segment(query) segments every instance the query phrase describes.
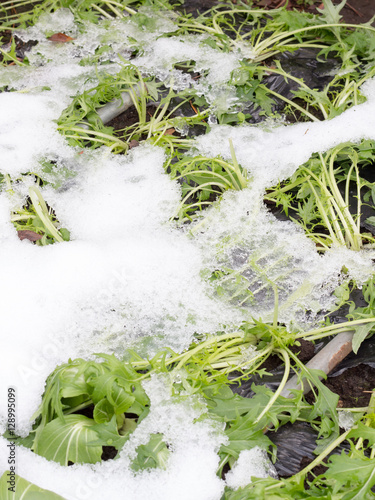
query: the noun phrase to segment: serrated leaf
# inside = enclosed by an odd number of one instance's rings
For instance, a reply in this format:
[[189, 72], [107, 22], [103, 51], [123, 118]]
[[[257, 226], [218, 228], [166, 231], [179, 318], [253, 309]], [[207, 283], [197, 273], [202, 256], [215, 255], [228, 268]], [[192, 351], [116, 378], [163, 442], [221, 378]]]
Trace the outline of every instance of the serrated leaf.
[[363, 438], [361, 439], [366, 440], [369, 442], [369, 446], [371, 446], [375, 445], [375, 428], [369, 427], [365, 425], [361, 422], [358, 422], [355, 428], [351, 430], [348, 436], [348, 440], [350, 438]]
[[170, 453], [163, 439], [163, 435], [159, 434], [151, 434], [149, 441], [146, 445], [140, 445], [137, 449], [137, 456], [132, 463], [131, 468], [136, 471], [154, 468], [161, 468], [165, 470]]
[[13, 491], [13, 483], [9, 483], [10, 475], [9, 477], [10, 470], [3, 473], [0, 479], [0, 496], [1, 500], [65, 500], [64, 498], [57, 494], [39, 487], [17, 475], [15, 475], [15, 485]]
[[65, 422], [57, 418], [47, 424], [37, 436], [35, 440], [33, 450], [38, 454], [50, 460], [60, 463], [62, 465], [68, 465], [69, 462], [78, 463], [95, 463], [101, 461], [102, 450], [102, 446], [87, 446], [92, 442], [97, 440], [98, 436], [93, 428], [95, 421], [82, 415], [66, 415], [64, 418]]
[[345, 500], [363, 500], [375, 484], [375, 459], [363, 458], [352, 458], [343, 452], [341, 455], [333, 455], [330, 459], [329, 467], [325, 474], [326, 478], [331, 478], [335, 480], [335, 482], [343, 486], [349, 484], [353, 487], [356, 482], [359, 486], [353, 491], [345, 495]]
[[340, 12], [345, 5], [347, 0], [343, 0], [337, 5], [333, 4], [332, 0], [323, 0], [324, 9], [316, 9], [322, 14], [321, 19], [328, 24], [339, 24], [341, 17]]
[[90, 395], [94, 403], [96, 404], [104, 398], [110, 393], [112, 384], [116, 381], [116, 376], [112, 374], [105, 373], [90, 381], [88, 384], [92, 389], [92, 391]]

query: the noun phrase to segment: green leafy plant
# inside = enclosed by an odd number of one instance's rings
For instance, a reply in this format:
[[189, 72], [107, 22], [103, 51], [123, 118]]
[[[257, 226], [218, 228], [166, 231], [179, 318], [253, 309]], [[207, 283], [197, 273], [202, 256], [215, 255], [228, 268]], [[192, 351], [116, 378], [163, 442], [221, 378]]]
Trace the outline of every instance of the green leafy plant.
[[[65, 228], [61, 228], [52, 209], [47, 206], [37, 185], [29, 187], [29, 199], [23, 208], [18, 210], [14, 210], [11, 216], [11, 220], [20, 235], [26, 234], [30, 232], [41, 237], [34, 238], [37, 245], [45, 245], [57, 242], [69, 241], [70, 237], [69, 231]], [[11, 186], [10, 182], [8, 177], [8, 185]], [[12, 191], [11, 187], [8, 190]]]
[[[324, 154], [314, 155], [308, 162], [301, 166], [291, 178], [275, 189], [268, 192], [265, 197], [266, 201], [275, 200], [277, 205], [281, 205], [288, 216], [292, 210], [298, 217], [294, 218], [290, 215], [296, 222], [302, 225], [309, 237], [313, 239], [322, 251], [333, 245], [343, 245], [354, 250], [359, 250], [365, 245], [373, 245], [374, 239], [371, 234], [361, 232], [360, 226], [363, 200], [362, 195], [363, 188], [372, 188], [371, 184], [360, 177], [360, 168], [367, 164], [373, 158], [374, 152], [372, 143], [364, 140], [360, 145], [344, 144], [336, 147]], [[351, 195], [351, 185], [355, 186], [355, 195]]]

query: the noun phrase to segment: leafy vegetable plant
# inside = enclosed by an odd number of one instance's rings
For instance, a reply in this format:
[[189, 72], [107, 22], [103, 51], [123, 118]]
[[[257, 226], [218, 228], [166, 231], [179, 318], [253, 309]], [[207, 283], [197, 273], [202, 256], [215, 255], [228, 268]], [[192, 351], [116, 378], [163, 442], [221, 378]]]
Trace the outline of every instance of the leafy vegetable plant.
[[371, 141], [363, 141], [360, 145], [343, 144], [323, 154], [314, 155], [308, 162], [300, 167], [290, 179], [266, 194], [265, 201], [275, 200], [276, 204], [282, 206], [285, 213], [290, 215], [295, 221], [302, 225], [307, 233], [316, 243], [320, 249], [325, 250], [332, 245], [344, 245], [354, 250], [359, 250], [364, 246], [373, 245], [374, 239], [370, 232], [361, 232], [362, 205], [364, 201], [363, 190], [367, 200], [373, 185], [360, 176], [361, 169], [372, 161], [374, 157], [374, 148]]
[[[363, 286], [364, 308], [349, 304], [348, 321], [336, 324], [326, 317], [323, 323], [307, 331], [278, 323], [278, 285], [280, 292], [292, 262], [279, 256], [275, 248], [267, 249], [267, 257], [250, 249], [245, 262], [237, 270], [223, 266], [202, 276], [213, 284], [214, 298], [223, 298], [246, 314], [254, 302], [276, 298], [269, 322], [247, 316], [247, 321], [214, 334], [196, 333], [192, 345], [180, 353], [167, 347], [153, 354], [141, 356], [136, 350], [126, 350], [121, 358], [103, 352], [89, 359], [73, 359], [57, 367], [47, 379], [41, 405], [33, 417], [33, 429], [27, 437], [17, 437], [17, 443], [62, 466], [101, 462], [108, 448], [116, 459], [140, 424], [148, 418], [152, 404], [144, 382], [156, 375], [163, 375], [168, 381], [172, 403], [197, 399], [202, 409], [201, 419], [216, 422], [226, 440], [218, 451], [217, 475], [224, 480], [226, 473], [235, 467], [242, 451], [258, 446], [276, 461], [277, 449], [270, 437], [280, 426], [298, 421], [306, 422], [317, 432], [315, 459], [290, 479], [254, 478], [248, 486], [234, 490], [227, 487], [222, 500], [315, 498], [346, 499], [371, 498], [374, 481], [375, 451], [374, 394], [368, 407], [352, 411], [355, 421], [352, 428], [340, 433], [338, 397], [323, 384], [324, 373], [306, 368], [297, 355], [300, 340], [315, 341], [345, 332], [353, 332], [353, 352], [375, 331], [373, 276]], [[282, 113], [295, 120], [328, 120], [365, 100], [359, 86], [375, 75], [375, 30], [369, 22], [357, 29], [341, 22], [340, 12], [346, 1], [334, 5], [331, 0], [325, 0], [319, 17], [279, 8], [272, 11], [256, 9], [246, 3], [219, 5], [196, 17], [177, 12], [168, 0], [46, 0], [39, 2], [16, 0], [1, 3], [2, 29], [9, 37], [14, 29], [33, 25], [42, 13], [49, 14], [63, 7], [73, 14], [79, 28], [87, 21], [92, 23], [129, 22], [144, 32], [155, 30], [155, 39], [200, 35], [200, 48], [214, 49], [217, 56], [231, 53], [239, 63], [222, 89], [233, 97], [221, 109], [212, 98], [215, 84], [206, 79], [206, 67], [198, 68], [194, 60], [173, 62], [173, 71], [192, 78], [182, 91], [172, 78], [165, 82], [120, 57], [115, 70], [107, 71], [104, 46], [80, 60], [81, 66], [96, 64], [97, 83], [91, 88], [77, 91], [57, 122], [57, 128], [71, 147], [107, 148], [108, 153], [125, 154], [142, 141], [165, 150], [164, 172], [181, 185], [181, 201], [171, 219], [186, 225], [195, 220], [227, 190], [241, 191], [251, 186], [252, 178], [238, 162], [230, 140], [230, 159], [196, 154], [194, 134], [208, 132], [214, 123], [234, 126]], [[374, 248], [375, 238], [365, 227], [373, 223], [371, 217], [364, 221], [364, 206], [375, 202], [375, 184], [366, 179], [365, 170], [375, 162], [374, 142], [366, 140], [358, 144], [345, 143], [311, 157], [292, 177], [267, 190], [263, 200], [282, 208], [286, 215], [304, 228], [321, 253], [340, 245], [356, 251]], [[58, 216], [43, 198], [43, 183], [58, 188], [51, 163], [29, 188], [23, 206], [12, 209], [11, 220], [18, 232], [32, 232], [39, 246], [69, 240], [69, 231], [59, 225]], [[330, 56], [337, 62], [336, 73], [322, 89], [311, 88], [302, 79], [284, 69], [280, 57], [284, 53], [295, 53], [303, 48], [315, 51], [318, 60]], [[167, 466], [174, 451], [161, 432], [153, 432], [147, 441], [137, 447], [130, 466], [134, 473]], [[122, 106], [126, 100], [135, 112], [136, 122], [116, 131], [104, 111], [110, 106]], [[281, 383], [274, 392], [264, 385], [251, 384], [252, 378], [266, 375], [265, 363], [272, 356], [283, 368]], [[16, 476], [16, 487], [19, 498], [62, 498]], [[13, 36], [9, 45], [0, 49], [2, 66], [29, 64], [17, 58], [17, 41]], [[294, 89], [287, 95], [270, 88], [272, 75], [293, 83]], [[283, 390], [291, 373], [295, 372], [302, 388], [283, 398]], [[168, 27], [158, 32], [153, 14], [159, 9], [168, 9]], [[1, 174], [1, 188], [12, 198], [18, 180]], [[146, 49], [130, 36], [129, 43], [133, 58]], [[242, 384], [251, 385], [252, 398], [245, 398], [236, 393]], [[9, 498], [5, 473], [0, 480], [1, 498]], [[312, 390], [313, 405], [302, 395], [306, 387]], [[333, 454], [344, 441], [349, 452]], [[336, 293], [349, 300], [344, 284]], [[233, 243], [224, 241], [223, 252], [232, 250]], [[189, 233], [193, 237], [202, 226], [198, 222]], [[318, 475], [315, 467], [324, 463], [327, 469]], [[268, 277], [272, 268], [275, 279]]]

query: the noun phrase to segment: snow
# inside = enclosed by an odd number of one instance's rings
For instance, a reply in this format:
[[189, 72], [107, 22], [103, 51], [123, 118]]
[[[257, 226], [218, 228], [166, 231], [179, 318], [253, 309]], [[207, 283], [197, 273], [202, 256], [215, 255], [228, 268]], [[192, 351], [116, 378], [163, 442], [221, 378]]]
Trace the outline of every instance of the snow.
[[338, 420], [340, 428], [344, 429], [346, 431], [350, 430], [353, 426], [354, 425], [356, 420], [355, 417], [351, 411], [343, 410], [338, 409]]
[[[18, 180], [13, 194], [4, 189], [0, 194], [0, 253], [3, 265], [0, 286], [0, 330], [4, 333], [0, 341], [0, 431], [4, 431], [7, 387], [17, 388], [17, 431], [24, 436], [30, 431], [32, 415], [40, 402], [46, 377], [59, 364], [77, 356], [88, 358], [95, 352], [113, 352], [120, 356], [125, 348], [142, 346], [146, 355], [168, 345], [179, 352], [189, 345], [195, 332], [206, 333], [240, 324], [243, 319], [272, 319], [275, 283], [279, 289], [279, 321], [309, 325], [305, 312], [308, 307], [315, 314], [332, 303], [331, 293], [340, 282], [340, 270], [345, 264], [349, 276], [361, 283], [373, 269], [374, 250], [355, 252], [336, 247], [321, 257], [301, 229], [290, 222], [277, 221], [262, 205], [263, 190], [290, 175], [315, 152], [323, 151], [342, 142], [375, 137], [375, 79], [362, 86], [368, 102], [354, 107], [334, 119], [322, 123], [245, 125], [237, 127], [213, 125], [211, 133], [197, 139], [193, 150], [209, 156], [230, 158], [229, 141], [232, 137], [238, 161], [250, 172], [250, 187], [240, 192], [228, 192], [192, 227], [192, 233], [169, 223], [180, 201], [180, 187], [163, 172], [164, 152], [157, 147], [139, 146], [127, 156], [115, 156], [104, 148], [92, 152], [70, 147], [57, 130], [56, 121], [74, 96], [95, 85], [101, 72], [117, 73], [120, 55], [131, 55], [133, 37], [144, 49], [132, 62], [146, 72], [164, 77], [179, 89], [193, 84], [199, 93], [205, 92], [217, 108], [230, 108], [235, 104], [233, 90], [225, 84], [249, 48], [246, 44], [225, 55], [204, 44], [204, 36], [160, 38], [163, 33], [174, 32], [173, 14], [153, 14], [153, 29], [144, 29], [133, 19], [77, 24], [67, 8], [42, 17], [37, 25], [19, 33], [23, 40], [40, 40], [29, 54], [30, 67], [10, 67], [0, 70], [0, 84], [12, 91], [0, 93], [0, 172]], [[225, 485], [216, 475], [219, 447], [225, 438], [209, 419], [195, 420], [206, 411], [202, 402], [194, 400], [176, 401], [171, 398], [164, 380], [156, 377], [145, 385], [152, 402], [150, 414], [138, 427], [118, 460], [90, 466], [59, 467], [21, 447], [17, 452], [20, 475], [69, 499], [129, 498], [219, 500]], [[9, 213], [24, 202], [32, 178], [25, 173], [41, 173], [44, 160], [56, 162], [57, 173], [46, 177], [51, 182], [58, 180], [58, 189], [47, 185], [40, 189], [45, 199], [55, 210], [60, 223], [70, 231], [73, 240], [41, 248], [18, 238]], [[128, 468], [135, 449], [159, 431], [174, 448], [166, 469], [134, 473]], [[218, 296], [206, 279], [214, 270], [230, 267], [245, 277], [256, 300], [245, 305]], [[226, 484], [234, 489], [248, 483], [251, 475], [262, 477], [272, 470], [258, 450], [243, 451], [233, 471], [227, 475]], [[208, 71], [198, 84], [173, 68], [174, 63], [194, 59], [197, 69]], [[87, 57], [93, 57], [102, 44], [109, 44], [109, 52], [97, 58], [98, 68], [79, 64]], [[57, 44], [45, 39], [53, 32], [61, 31], [75, 38], [71, 43]], [[6, 441], [0, 440], [0, 473], [6, 469]]]
[[[26, 479], [43, 488], [51, 490], [61, 495], [67, 500], [100, 500], [104, 498], [141, 500], [145, 498], [152, 500], [173, 500], [177, 498], [183, 500], [216, 500], [221, 497], [224, 487], [224, 482], [216, 476], [216, 470], [219, 464], [218, 449], [225, 440], [221, 430], [210, 419], [196, 420], [205, 410], [204, 405], [192, 397], [176, 402], [172, 399], [168, 382], [161, 377], [154, 377], [143, 384], [151, 400], [151, 412], [134, 431], [127, 445], [123, 450], [119, 459], [92, 465], [77, 465], [66, 467], [50, 462], [22, 447], [17, 448], [17, 471]], [[137, 447], [148, 442], [150, 435], [158, 432], [162, 433], [171, 450], [167, 470], [153, 469], [134, 473], [130, 468], [131, 462], [135, 456]], [[0, 438], [0, 470], [5, 470], [8, 453], [6, 446], [7, 442], [4, 438]]]
[[[57, 152], [70, 156], [70, 151], [61, 135], [56, 131], [56, 127], [53, 121], [62, 109], [51, 100], [48, 95], [31, 95], [15, 93], [0, 93], [0, 107], [2, 111], [0, 115], [0, 153], [2, 160], [1, 171], [8, 174], [12, 177], [16, 177], [24, 172], [38, 171], [37, 160], [46, 155], [53, 155]], [[20, 143], [20, 137], [22, 141], [22, 147]]]
[[353, 107], [333, 119], [321, 122], [298, 123], [291, 125], [277, 123], [275, 127], [270, 127], [268, 122], [262, 126], [245, 125], [236, 127], [232, 127], [228, 125], [214, 125], [211, 132], [197, 139], [197, 145], [198, 151], [209, 156], [220, 155], [230, 160], [229, 138], [232, 139], [238, 162], [249, 171], [257, 188], [263, 189], [291, 176], [298, 167], [309, 159], [312, 154], [319, 151], [323, 152], [345, 142], [359, 142], [363, 139], [375, 139], [375, 80], [371, 79], [362, 89], [364, 95], [368, 98], [367, 102]]
[[[71, 231], [72, 241], [38, 248], [25, 240], [19, 241], [9, 228], [9, 219], [4, 217], [3, 225], [9, 235], [2, 245], [2, 258], [9, 263], [1, 278], [1, 330], [12, 332], [12, 344], [15, 354], [5, 359], [1, 366], [0, 394], [5, 395], [7, 384], [14, 384], [19, 390], [19, 432], [26, 433], [30, 426], [30, 418], [38, 404], [45, 379], [56, 365], [75, 357], [89, 356], [94, 352], [114, 352], [119, 355], [137, 339], [151, 337], [150, 350], [168, 346], [180, 351], [188, 346], [195, 331], [214, 332], [227, 320], [229, 310], [207, 295], [208, 285], [201, 280], [202, 256], [185, 234], [169, 227], [168, 220], [178, 205], [180, 194], [178, 185], [165, 175], [162, 167], [164, 155], [160, 148], [138, 147], [130, 156], [114, 156], [106, 151], [77, 155], [75, 177], [59, 192], [50, 187], [41, 190], [47, 203], [54, 207], [62, 225]], [[1, 340], [1, 349], [6, 352], [8, 340], [7, 336]], [[9, 195], [2, 193], [0, 197], [5, 205]], [[182, 288], [181, 283], [190, 284]]]
[[231, 470], [227, 474], [225, 479], [227, 486], [233, 489], [237, 489], [245, 486], [251, 483], [251, 477], [264, 478], [270, 476], [276, 478], [278, 477], [275, 467], [272, 464], [267, 456], [266, 452], [257, 446], [249, 450], [245, 450], [241, 451], [239, 457]]

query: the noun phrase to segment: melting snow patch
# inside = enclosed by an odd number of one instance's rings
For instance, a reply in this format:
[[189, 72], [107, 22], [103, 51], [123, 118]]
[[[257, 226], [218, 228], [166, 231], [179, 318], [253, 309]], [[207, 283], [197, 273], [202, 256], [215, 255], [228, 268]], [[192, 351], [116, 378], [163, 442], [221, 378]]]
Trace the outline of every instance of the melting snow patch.
[[0, 118], [0, 154], [2, 159], [0, 169], [2, 173], [15, 177], [25, 172], [40, 172], [39, 160], [47, 155], [54, 157], [57, 152], [69, 157], [74, 151], [67, 147], [65, 140], [57, 131], [53, 121], [62, 109], [57, 106], [55, 101], [44, 95], [32, 95], [13, 93], [0, 93], [0, 107], [2, 111]]
[[[259, 316], [265, 321], [273, 316], [274, 286], [278, 286], [280, 322], [306, 321], [306, 308], [317, 312], [333, 302], [331, 293], [340, 282], [340, 269], [346, 265], [349, 277], [363, 282], [373, 270], [373, 251], [354, 252], [336, 247], [321, 257], [301, 229], [289, 222], [278, 221], [262, 207], [263, 189], [288, 177], [315, 152], [325, 150], [342, 142], [375, 137], [375, 79], [362, 87], [368, 101], [329, 121], [267, 128], [251, 126], [214, 126], [211, 133], [195, 141], [198, 149], [206, 155], [230, 157], [229, 140], [232, 136], [237, 158], [253, 177], [250, 187], [240, 192], [229, 192], [192, 227], [196, 238], [168, 223], [180, 200], [180, 187], [163, 172], [164, 153], [157, 147], [140, 147], [127, 157], [113, 155], [104, 148], [88, 153], [70, 147], [57, 131], [55, 121], [74, 96], [97, 83], [96, 69], [79, 65], [83, 58], [95, 55], [96, 48], [108, 42], [108, 51], [99, 62], [98, 71], [118, 72], [118, 56], [132, 53], [132, 37], [144, 46], [144, 53], [133, 59], [134, 64], [150, 73], [171, 76], [174, 63], [194, 59], [198, 70], [209, 70], [196, 90], [208, 93], [209, 100], [224, 109], [234, 105], [232, 89], [226, 86], [232, 70], [237, 67], [242, 52], [226, 54], [204, 45], [204, 37], [158, 37], [177, 28], [171, 15], [147, 15], [154, 25], [144, 30], [140, 19], [82, 24], [81, 32], [67, 8], [41, 18], [37, 26], [18, 34], [25, 40], [40, 40], [30, 53], [30, 67], [4, 68], [0, 77], [0, 85], [27, 92], [0, 93], [0, 138], [1, 172], [14, 178], [29, 172], [40, 173], [43, 159], [56, 162], [60, 189], [44, 186], [42, 192], [63, 226], [71, 231], [72, 241], [40, 248], [18, 238], [9, 216], [16, 204], [23, 204], [31, 178], [20, 181], [13, 194], [0, 192], [0, 236], [3, 267], [0, 288], [0, 331], [5, 332], [0, 343], [0, 431], [5, 430], [7, 386], [17, 387], [18, 432], [25, 435], [31, 428], [31, 417], [39, 404], [46, 377], [59, 364], [77, 356], [90, 357], [93, 352], [113, 352], [120, 356], [124, 349], [144, 340], [145, 355], [168, 345], [179, 352], [189, 345], [194, 333], [214, 332], [226, 325]], [[20, 475], [42, 487], [54, 490], [69, 500], [113, 498], [215, 500], [221, 496], [224, 484], [216, 475], [222, 434], [207, 420], [195, 421], [205, 411], [199, 401], [173, 402], [162, 379], [154, 378], [146, 386], [152, 402], [150, 415], [140, 424], [118, 460], [92, 466], [59, 467], [21, 447], [17, 452]], [[152, 433], [162, 433], [172, 450], [166, 469], [133, 473], [129, 467], [137, 446], [145, 443]], [[265, 477], [272, 470], [260, 449], [243, 451], [226, 481], [232, 489], [248, 484], [251, 476]], [[228, 267], [245, 280], [252, 299], [241, 305], [237, 298], [218, 297], [202, 276]], [[45, 39], [52, 32], [63, 31], [76, 39], [60, 46]], [[1, 440], [1, 469], [6, 470], [6, 440]], [[176, 72], [181, 87], [192, 84], [190, 77]]]
[[300, 123], [292, 125], [278, 124], [274, 127], [247, 125], [233, 127], [226, 125], [215, 125], [210, 133], [196, 139], [196, 146], [201, 154], [212, 156], [221, 155], [227, 159], [231, 158], [228, 138], [232, 138], [238, 162], [251, 173], [255, 186], [262, 190], [291, 176], [298, 167], [309, 159], [313, 153], [325, 151], [344, 142], [359, 142], [363, 139], [375, 139], [375, 97], [375, 78], [364, 85], [364, 95], [368, 97], [368, 101], [364, 103], [353, 107], [333, 119], [322, 122], [306, 123]]
[[233, 489], [237, 489], [245, 486], [251, 483], [251, 477], [264, 478], [270, 476], [274, 478], [278, 477], [276, 470], [268, 458], [265, 451], [258, 447], [255, 447], [249, 450], [245, 450], [241, 451], [238, 459], [233, 468], [227, 474], [225, 479], [227, 486]]
[[[177, 350], [187, 348], [195, 332], [215, 332], [222, 324], [241, 319], [215, 299], [209, 299], [206, 284], [201, 280], [202, 255], [184, 233], [169, 228], [168, 220], [178, 204], [180, 193], [177, 183], [163, 173], [164, 154], [159, 148], [139, 147], [128, 157], [112, 155], [105, 151], [79, 155], [76, 161], [76, 176], [58, 192], [49, 187], [42, 190], [46, 201], [54, 208], [61, 223], [71, 230], [72, 241], [42, 247], [34, 246], [28, 241], [19, 241], [10, 222], [10, 203], [7, 193], [0, 193], [1, 211], [2, 258], [8, 263], [1, 280], [1, 330], [12, 336], [13, 356], [6, 356], [0, 366], [0, 394], [3, 399], [8, 385], [15, 385], [19, 391], [19, 432], [24, 433], [31, 427], [30, 418], [38, 405], [46, 377], [57, 365], [71, 358], [90, 355], [94, 352], [115, 352], [120, 358], [125, 349], [141, 339], [148, 339], [145, 355], [168, 345]], [[7, 352], [8, 336], [4, 336], [0, 342], [0, 352]], [[6, 404], [1, 404], [1, 419], [4, 423]]]

